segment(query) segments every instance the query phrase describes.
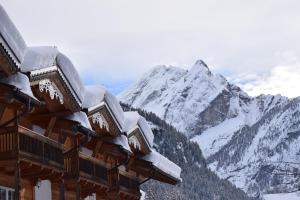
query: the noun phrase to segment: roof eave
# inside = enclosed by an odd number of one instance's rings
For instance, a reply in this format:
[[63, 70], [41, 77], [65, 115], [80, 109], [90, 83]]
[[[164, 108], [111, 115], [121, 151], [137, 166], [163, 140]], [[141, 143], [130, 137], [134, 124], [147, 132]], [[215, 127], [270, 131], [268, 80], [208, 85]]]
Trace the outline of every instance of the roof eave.
[[76, 104], [77, 110], [81, 110], [82, 103], [78, 96], [69, 82], [58, 66], [54, 65], [54, 66], [49, 67], [32, 71], [30, 73], [30, 79], [36, 80], [36, 77], [42, 76], [52, 72], [56, 72], [61, 79], [65, 86], [65, 90], [66, 88], [68, 91], [67, 93], [71, 94], [72, 98]]

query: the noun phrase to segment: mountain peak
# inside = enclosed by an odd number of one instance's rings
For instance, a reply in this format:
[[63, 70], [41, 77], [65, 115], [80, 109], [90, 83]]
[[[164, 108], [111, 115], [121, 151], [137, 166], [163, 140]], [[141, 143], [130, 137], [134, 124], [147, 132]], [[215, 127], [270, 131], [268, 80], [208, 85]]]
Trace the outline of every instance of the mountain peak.
[[205, 67], [208, 69], [209, 69], [207, 65], [203, 60], [200, 59], [196, 61], [194, 65], [197, 65]]
[[208, 74], [211, 74], [211, 72], [208, 66], [203, 60], [199, 59], [199, 61], [198, 59], [192, 67], [190, 71], [197, 71], [204, 72]]

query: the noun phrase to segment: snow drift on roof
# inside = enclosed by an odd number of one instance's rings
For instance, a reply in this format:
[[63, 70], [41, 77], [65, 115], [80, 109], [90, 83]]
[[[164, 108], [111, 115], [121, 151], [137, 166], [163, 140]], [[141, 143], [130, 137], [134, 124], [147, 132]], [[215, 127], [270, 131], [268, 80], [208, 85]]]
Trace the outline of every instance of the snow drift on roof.
[[84, 87], [80, 77], [77, 71], [71, 61], [68, 57], [61, 53], [59, 53], [56, 59], [57, 65], [59, 66], [63, 73], [66, 78], [68, 79], [69, 83], [77, 95], [77, 96], [81, 102], [83, 101]]
[[85, 86], [85, 90], [84, 95], [82, 106], [85, 109], [90, 109], [97, 106], [102, 102], [104, 101], [104, 97], [106, 92], [107, 92], [105, 88], [103, 86], [99, 85], [92, 85], [88, 86]]
[[56, 57], [58, 53], [58, 52], [57, 48], [53, 47], [45, 46], [41, 46], [43, 47], [28, 47], [25, 54], [24, 59], [21, 65], [21, 71], [24, 72], [30, 72], [36, 70], [42, 69], [47, 67], [51, 67], [56, 65]]
[[85, 92], [83, 104], [83, 108], [85, 109], [92, 110], [96, 108], [104, 103], [107, 105], [112, 113], [113, 117], [117, 120], [117, 122], [122, 130], [120, 131], [124, 131], [124, 121], [125, 119], [123, 111], [118, 101], [115, 96], [114, 96], [102, 86], [98, 85], [95, 85], [91, 86], [86, 86], [85, 88]]
[[26, 44], [21, 35], [11, 20], [2, 6], [0, 4], [0, 43], [5, 47], [9, 49], [6, 49], [12, 58], [16, 58], [18, 63], [20, 63], [23, 59], [26, 49]]
[[33, 94], [31, 89], [29, 80], [27, 76], [19, 72], [15, 74], [7, 77], [2, 77], [0, 78], [0, 82], [5, 84], [13, 86], [20, 90], [21, 92], [34, 99], [36, 99]]
[[60, 71], [65, 78], [66, 83], [70, 89], [74, 91], [76, 96], [81, 103], [83, 99], [84, 88], [80, 77], [76, 69], [68, 57], [58, 51], [56, 47], [46, 46], [40, 47], [28, 47], [23, 61], [21, 65], [21, 71], [25, 73], [34, 71], [43, 70], [47, 71], [46, 69], [51, 67], [56, 66], [60, 69]]
[[155, 168], [163, 173], [164, 173], [170, 176], [175, 179], [179, 180], [180, 181], [182, 180], [180, 176], [181, 172], [181, 168], [177, 165], [162, 155], [157, 152], [153, 149], [152, 148], [152, 152], [141, 158], [144, 160], [152, 163]]
[[122, 135], [115, 137], [112, 141], [112, 143], [117, 145], [121, 147], [123, 147], [121, 148], [129, 153], [132, 153], [131, 149], [128, 142], [128, 138], [124, 135]]
[[78, 123], [84, 127], [89, 129], [92, 130], [90, 123], [87, 116], [84, 112], [77, 112], [73, 113], [66, 117], [66, 119], [73, 121]]
[[149, 125], [145, 119], [145, 118], [139, 115], [138, 112], [126, 112], [124, 113], [125, 117], [125, 131], [129, 133], [138, 127], [139, 127], [144, 137], [147, 141], [150, 147], [154, 146], [153, 145], [154, 136], [152, 131]]

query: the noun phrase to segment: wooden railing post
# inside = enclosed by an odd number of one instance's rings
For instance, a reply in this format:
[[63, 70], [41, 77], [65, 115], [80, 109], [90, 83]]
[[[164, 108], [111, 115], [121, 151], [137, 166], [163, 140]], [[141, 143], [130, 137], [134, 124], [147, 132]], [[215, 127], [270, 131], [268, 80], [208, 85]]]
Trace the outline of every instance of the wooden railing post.
[[64, 182], [63, 178], [60, 178], [60, 200], [65, 200], [65, 189]]
[[[17, 156], [15, 170], [15, 198], [13, 199], [18, 200], [20, 199], [21, 182], [20, 168], [19, 151], [18, 151]], [[19, 134], [17, 131], [15, 134], [16, 135], [15, 138], [15, 148], [18, 150], [19, 150], [20, 147]]]
[[77, 180], [76, 185], [76, 200], [80, 200], [81, 198], [81, 191], [80, 184], [79, 180]]
[[18, 200], [19, 200], [20, 194], [20, 180], [21, 182], [20, 177], [20, 166], [19, 161], [18, 159], [16, 163], [15, 178], [15, 198], [13, 199]]

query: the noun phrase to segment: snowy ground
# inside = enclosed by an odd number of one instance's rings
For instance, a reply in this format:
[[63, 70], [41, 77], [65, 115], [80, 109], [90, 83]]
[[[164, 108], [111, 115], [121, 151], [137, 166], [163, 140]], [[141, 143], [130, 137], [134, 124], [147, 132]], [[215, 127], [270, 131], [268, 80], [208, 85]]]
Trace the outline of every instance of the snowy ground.
[[281, 194], [274, 194], [264, 195], [264, 199], [267, 200], [300, 200], [300, 193], [283, 193]]

